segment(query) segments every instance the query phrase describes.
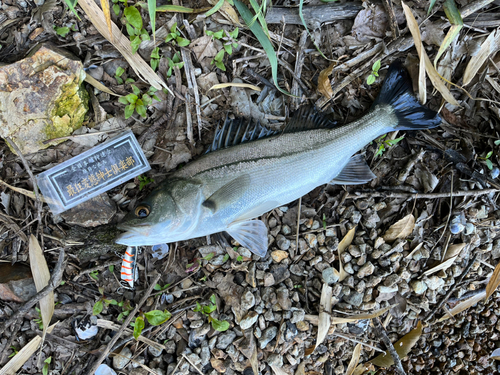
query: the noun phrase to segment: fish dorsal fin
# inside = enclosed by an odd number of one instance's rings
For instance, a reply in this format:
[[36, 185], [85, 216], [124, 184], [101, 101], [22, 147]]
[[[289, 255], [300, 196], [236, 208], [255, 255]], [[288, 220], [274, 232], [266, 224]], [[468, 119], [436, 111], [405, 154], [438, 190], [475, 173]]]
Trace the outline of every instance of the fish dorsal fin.
[[267, 227], [261, 220], [251, 220], [249, 221], [237, 222], [230, 225], [226, 231], [237, 241], [244, 247], [249, 249], [253, 253], [261, 257], [266, 256], [268, 244]]
[[217, 130], [216, 130], [212, 144], [205, 153], [212, 152], [221, 149], [263, 138], [278, 134], [279, 132], [267, 128], [261, 125], [260, 122], [252, 118], [248, 119], [239, 118], [233, 119], [229, 119], [227, 116], [222, 127], [218, 126]]
[[336, 124], [328, 119], [315, 108], [311, 106], [301, 106], [297, 111], [295, 111], [292, 115], [287, 125], [284, 130], [284, 133], [290, 133], [309, 130], [324, 128], [332, 128], [336, 126]]
[[373, 173], [362, 155], [356, 155], [351, 158], [347, 164], [343, 169], [335, 178], [331, 180], [330, 184], [338, 184], [349, 185], [364, 184], [377, 177], [374, 173]]
[[247, 190], [250, 185], [250, 177], [247, 173], [231, 181], [217, 190], [207, 199], [202, 203], [203, 206], [209, 209], [214, 213], [224, 207], [237, 201]]

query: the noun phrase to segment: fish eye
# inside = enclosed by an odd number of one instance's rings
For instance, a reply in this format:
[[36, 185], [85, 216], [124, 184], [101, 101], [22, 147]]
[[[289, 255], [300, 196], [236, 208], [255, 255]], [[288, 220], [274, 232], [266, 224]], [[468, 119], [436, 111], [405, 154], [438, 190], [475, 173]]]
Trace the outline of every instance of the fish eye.
[[147, 205], [140, 205], [136, 207], [135, 212], [134, 212], [136, 217], [141, 218], [145, 218], [149, 216], [150, 212], [150, 207]]

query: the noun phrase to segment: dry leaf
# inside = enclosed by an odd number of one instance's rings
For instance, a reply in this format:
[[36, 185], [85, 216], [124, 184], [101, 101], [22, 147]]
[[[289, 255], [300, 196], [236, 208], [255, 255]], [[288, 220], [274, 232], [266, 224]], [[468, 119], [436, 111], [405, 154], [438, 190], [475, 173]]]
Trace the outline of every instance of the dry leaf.
[[[422, 324], [419, 320], [417, 327], [401, 338], [398, 342], [393, 345], [400, 358], [404, 358], [411, 350], [414, 345], [416, 344], [422, 333]], [[369, 362], [377, 366], [385, 368], [392, 366], [394, 362], [391, 355], [387, 352], [378, 356]]]
[[298, 366], [296, 371], [294, 375], [305, 375], [305, 368], [306, 362], [304, 361], [302, 361]]
[[354, 227], [347, 233], [341, 241], [338, 246], [339, 266], [339, 273], [340, 275], [339, 280], [342, 281], [347, 277], [350, 275], [344, 270], [340, 256], [345, 250], [352, 242], [354, 238], [356, 227]]
[[352, 375], [354, 372], [359, 362], [361, 351], [362, 345], [358, 343], [355, 347], [351, 360], [345, 373], [345, 375]]
[[489, 56], [500, 49], [500, 30], [495, 30], [490, 33], [487, 39], [483, 43], [479, 51], [476, 55], [472, 57], [467, 66], [464, 73], [463, 80], [463, 84], [464, 86], [470, 83], [481, 67]]
[[147, 82], [158, 90], [165, 88], [173, 95], [173, 94], [166, 84], [142, 58], [138, 53], [133, 53], [129, 39], [121, 33], [120, 29], [111, 21], [111, 24], [113, 36], [111, 36], [106, 26], [106, 20], [103, 12], [95, 2], [94, 0], [79, 0], [78, 3], [84, 11], [98, 31], [118, 50], [127, 61], [138, 76], [146, 82]]
[[85, 78], [85, 81], [93, 86], [99, 90], [103, 92], [105, 92], [111, 95], [117, 96], [121, 96], [120, 95], [113, 92], [113, 91], [109, 89], [100, 82], [88, 74], [87, 74]]
[[[226, 1], [225, 0], [219, 11], [225, 18], [235, 25], [238, 26], [242, 27], [243, 26], [239, 21], [238, 15], [237, 14], [233, 7]], [[208, 0], [208, 2], [212, 5], [216, 5], [218, 2], [218, 0]]]
[[[393, 307], [393, 304], [386, 307], [375, 311], [370, 313], [357, 314], [353, 315], [349, 315], [345, 317], [331, 317], [331, 324], [338, 324], [354, 322], [360, 320], [370, 319], [381, 315], [388, 311]], [[310, 315], [306, 314], [304, 320], [308, 321], [313, 325], [318, 325], [319, 321], [319, 315]]]
[[[42, 250], [35, 236], [30, 234], [29, 243], [29, 254], [30, 266], [37, 292], [40, 292], [43, 288], [47, 286], [50, 280], [50, 273]], [[40, 300], [40, 307], [42, 320], [44, 328], [43, 333], [43, 337], [45, 337], [46, 332], [52, 318], [54, 311], [55, 304], [54, 293], [50, 292], [49, 294]]]
[[[4, 367], [0, 369], [0, 375], [14, 375], [30, 358], [36, 351], [39, 347], [42, 341], [42, 337], [36, 336], [18, 352]], [[51, 333], [55, 327], [59, 322], [56, 322], [51, 326], [47, 328], [47, 333]]]
[[490, 359], [500, 360], [500, 348], [498, 348], [494, 350], [490, 356]]
[[[425, 58], [424, 60], [423, 55], [422, 53], [420, 57], [419, 72], [418, 82], [419, 94], [419, 101], [423, 106], [426, 102], [426, 79], [425, 62]], [[420, 48], [423, 49], [423, 43]]]
[[325, 282], [323, 285], [320, 301], [320, 309], [318, 327], [316, 343], [313, 347], [307, 348], [304, 354], [309, 355], [313, 353], [315, 348], [321, 344], [327, 336], [331, 323], [332, 296], [332, 287], [328, 286]]
[[100, 0], [101, 5], [104, 16], [105, 16], [106, 22], [111, 40], [113, 40], [112, 30], [111, 17], [109, 4], [109, 0]]
[[473, 297], [463, 301], [459, 302], [455, 307], [448, 311], [450, 314], [445, 315], [437, 321], [440, 322], [450, 318], [450, 315], [454, 316], [467, 309], [474, 305], [483, 299], [486, 295], [486, 291], [484, 291]]
[[366, 373], [369, 374], [370, 372], [375, 373], [376, 369], [375, 369], [374, 365], [369, 362], [363, 364], [361, 364], [357, 366], [353, 374], [354, 375], [362, 375]]
[[460, 244], [454, 244], [449, 246], [443, 259], [443, 262], [432, 268], [424, 272], [425, 275], [430, 275], [441, 270], [445, 270], [451, 267], [462, 250], [466, 245], [464, 242]]
[[223, 83], [214, 85], [207, 91], [218, 89], [229, 87], [235, 87], [246, 88], [251, 89], [257, 91], [261, 91], [261, 89], [257, 86], [250, 84], [242, 83], [230, 82], [228, 83]]
[[391, 226], [386, 232], [382, 238], [387, 242], [391, 242], [399, 238], [405, 238], [412, 233], [415, 226], [415, 219], [413, 215], [409, 214]]
[[500, 261], [495, 268], [493, 273], [486, 287], [486, 293], [485, 302], [492, 295], [500, 284]]
[[328, 99], [332, 98], [334, 94], [332, 89], [331, 84], [329, 77], [336, 63], [332, 63], [331, 65], [321, 71], [319, 75], [318, 82], [318, 91]]
[[426, 52], [422, 47], [422, 42], [418, 24], [412, 13], [410, 9], [407, 5], [402, 2], [403, 9], [405, 14], [408, 26], [414, 40], [417, 51], [420, 58], [422, 58], [422, 53], [425, 63], [426, 71], [434, 87], [442, 94], [443, 98], [451, 104], [458, 106], [459, 104], [453, 96], [442, 80], [434, 67], [431, 62]]
[[206, 35], [196, 39], [189, 44], [189, 49], [194, 52], [197, 59], [200, 63], [205, 57], [210, 58], [215, 57], [218, 52], [214, 44], [213, 37]]

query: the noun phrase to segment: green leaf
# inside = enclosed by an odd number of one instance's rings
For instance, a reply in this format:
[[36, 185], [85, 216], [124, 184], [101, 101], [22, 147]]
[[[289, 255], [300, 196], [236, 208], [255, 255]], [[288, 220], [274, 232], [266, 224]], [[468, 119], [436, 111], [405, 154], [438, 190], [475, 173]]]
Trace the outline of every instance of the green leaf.
[[173, 33], [176, 34], [177, 25], [177, 21], [176, 23], [175, 21], [170, 30], [172, 34]]
[[70, 31], [70, 28], [68, 27], [55, 27], [56, 32], [59, 36], [63, 37], [67, 36]]
[[487, 153], [486, 158], [487, 159], [488, 159], [492, 156], [493, 152], [494, 151], [491, 151]]
[[151, 59], [150, 63], [151, 67], [154, 71], [156, 70], [159, 64], [159, 60], [157, 59]]
[[152, 104], [152, 100], [150, 96], [148, 94], [144, 94], [142, 97], [142, 99], [144, 103], [145, 106], [148, 106]]
[[100, 298], [94, 305], [92, 311], [93, 311], [93, 315], [97, 315], [101, 313], [103, 311], [104, 305], [102, 300]]
[[127, 119], [131, 117], [133, 115], [135, 107], [135, 104], [131, 104], [127, 106], [126, 106], [124, 111], [125, 119]]
[[157, 283], [154, 287], [153, 289], [157, 291], [161, 291], [162, 289], [161, 285]]
[[370, 85], [374, 83], [376, 79], [376, 77], [374, 75], [370, 74], [367, 79], [367, 84]]
[[195, 10], [193, 8], [189, 8], [181, 6], [173, 5], [163, 5], [158, 7], [157, 8], [157, 12], [168, 12], [187, 13], [193, 13]]
[[127, 105], [129, 104], [129, 102], [126, 97], [121, 97], [117, 100], [121, 103]]
[[[211, 324], [212, 324], [213, 329], [214, 329], [220, 332], [226, 331], [229, 327], [230, 326], [228, 322], [226, 321], [222, 321], [212, 318]], [[239, 0], [234, 0], [237, 1]]]
[[177, 37], [176, 40], [179, 46], [181, 47], [185, 47], [189, 45], [190, 43], [190, 41], [186, 39], [181, 37]]
[[427, 14], [429, 15], [437, 0], [430, 0], [430, 2], [428, 12]]
[[134, 94], [129, 94], [125, 96], [125, 97], [128, 102], [128, 103], [132, 104], [136, 103], [137, 99], [138, 101], [138, 96]]
[[150, 20], [152, 31], [153, 39], [155, 39], [155, 26], [156, 6], [156, 0], [148, 0], [148, 9]]
[[174, 63], [178, 63], [181, 62], [181, 57], [179, 52], [176, 52], [172, 58], [172, 60]]
[[138, 34], [137, 30], [131, 25], [127, 23], [126, 26], [127, 31], [130, 37], [134, 36]]
[[142, 41], [140, 37], [138, 36], [133, 36], [131, 39], [131, 46], [133, 53], [136, 53], [139, 48], [140, 45]]
[[172, 73], [172, 67], [169, 67], [168, 71], [167, 69], [167, 77], [171, 77]]
[[131, 83], [135, 82], [133, 78], [127, 78], [125, 81], [125, 83]]
[[213, 33], [214, 38], [218, 39], [222, 39], [222, 38], [224, 35], [224, 30], [220, 30], [220, 31]]
[[196, 302], [196, 305], [198, 305], [194, 308], [193, 309], [194, 312], [201, 312], [203, 309], [199, 302]]
[[137, 86], [133, 85], [131, 85], [131, 87], [133, 91], [134, 94], [136, 95], [140, 95], [141, 91]]
[[495, 139], [494, 144], [498, 146], [499, 144], [500, 146], [500, 140], [496, 140]]
[[160, 58], [159, 53], [159, 47], [157, 47], [153, 49], [151, 53], [151, 58], [159, 59]]
[[215, 294], [213, 294], [210, 296], [210, 300], [212, 304], [216, 305], [216, 298]]
[[141, 117], [146, 118], [147, 116], [146, 112], [146, 108], [145, 106], [140, 104], [141, 105], [136, 105], [136, 111]]
[[112, 300], [106, 300], [104, 301], [110, 305], [118, 305], [118, 302], [114, 299], [110, 299]]
[[203, 309], [203, 313], [208, 315], [209, 314], [216, 310], [217, 308], [216, 306], [211, 304], [212, 305], [204, 306]]
[[373, 72], [377, 72], [377, 74], [381, 67], [381, 61], [380, 59], [378, 60], [373, 64], [372, 69]]
[[90, 273], [89, 276], [95, 280], [98, 281], [98, 271], [94, 271]]
[[204, 257], [203, 258], [204, 260], [209, 261], [215, 256], [215, 252], [212, 252], [208, 254]]
[[237, 9], [244, 21], [260, 43], [265, 51], [268, 57], [271, 66], [272, 72], [273, 81], [278, 90], [283, 93], [287, 95], [292, 95], [285, 90], [281, 89], [278, 85], [277, 79], [278, 71], [278, 62], [277, 57], [272, 44], [267, 36], [263, 30], [261, 26], [256, 23], [252, 23], [252, 13], [242, 2], [238, 0], [234, 0], [235, 5]]
[[143, 317], [138, 316], [135, 321], [133, 335], [136, 341], [141, 334], [145, 326], [145, 322]]
[[121, 75], [126, 71], [121, 67], [120, 66], [116, 69], [115, 76], [116, 77], [121, 77]]
[[142, 41], [146, 41], [151, 39], [149, 35], [146, 30], [142, 30], [140, 36], [140, 37]]
[[232, 45], [230, 44], [226, 44], [223, 46], [225, 51], [230, 55], [232, 54]]
[[81, 20], [77, 13], [75, 9], [76, 3], [77, 5], [77, 0], [64, 0], [66, 4], [69, 8], [75, 15], [78, 19], [78, 20], [82, 21]]
[[437, 62], [442, 55], [445, 51], [459, 34], [463, 26], [463, 20], [454, 0], [446, 0], [443, 5], [444, 10], [446, 15], [452, 26], [451, 26], [442, 42], [434, 60], [434, 66], [436, 66]]
[[138, 9], [132, 6], [128, 7], [126, 7], [124, 11], [124, 15], [129, 23], [134, 27], [140, 31], [143, 27], [143, 23], [142, 18]]
[[493, 164], [491, 160], [490, 159], [486, 159], [486, 163], [487, 167], [491, 170], [493, 169]]
[[223, 262], [226, 262], [229, 258], [229, 254], [225, 254], [223, 258]]
[[217, 61], [221, 62], [223, 59], [225, 51], [224, 50], [220, 50], [216, 55], [214, 58], [215, 61]]
[[119, 16], [120, 12], [120, 6], [118, 4], [114, 4], [112, 7], [113, 10], [116, 16]]
[[219, 0], [214, 7], [210, 9], [210, 10], [206, 12], [204, 16], [207, 17], [208, 17], [216, 12], [221, 8], [224, 3], [225, 0]]
[[233, 31], [229, 32], [229, 35], [234, 39], [236, 39], [238, 36], [239, 32], [239, 28], [237, 26]]
[[226, 68], [224, 64], [222, 63], [224, 62], [219, 61], [215, 61], [215, 63], [216, 67], [217, 67], [223, 71], [226, 71]]
[[167, 310], [163, 311], [159, 310], [154, 310], [147, 312], [144, 314], [149, 323], [150, 324], [156, 326], [160, 325], [164, 323], [170, 319], [172, 315]]
[[242, 262], [243, 260], [243, 259], [242, 255], [238, 255], [240, 256], [237, 256], [237, 260], [238, 262]]

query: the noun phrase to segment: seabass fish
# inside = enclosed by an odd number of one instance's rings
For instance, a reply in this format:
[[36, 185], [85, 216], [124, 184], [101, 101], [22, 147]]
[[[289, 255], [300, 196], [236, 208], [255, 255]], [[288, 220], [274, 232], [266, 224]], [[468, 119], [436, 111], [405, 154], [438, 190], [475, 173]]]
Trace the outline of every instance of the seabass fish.
[[408, 72], [399, 62], [390, 67], [380, 93], [368, 114], [354, 122], [340, 127], [335, 127], [314, 110], [302, 109], [292, 118], [284, 131], [277, 134], [258, 125], [251, 127], [238, 120], [227, 120], [222, 128], [216, 132], [214, 142], [207, 154], [172, 174], [130, 212], [118, 227], [126, 232], [117, 237], [116, 243], [132, 246], [151, 245], [180, 241], [226, 231], [243, 246], [260, 256], [265, 256], [268, 244], [266, 224], [259, 220], [252, 220], [275, 208], [292, 202], [322, 184], [363, 184], [375, 177], [362, 157], [354, 154], [377, 137], [395, 130], [411, 130], [432, 128], [440, 125], [441, 119], [435, 112], [419, 104], [413, 95]]

